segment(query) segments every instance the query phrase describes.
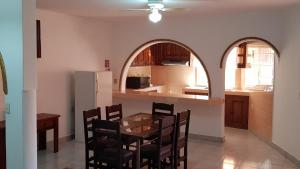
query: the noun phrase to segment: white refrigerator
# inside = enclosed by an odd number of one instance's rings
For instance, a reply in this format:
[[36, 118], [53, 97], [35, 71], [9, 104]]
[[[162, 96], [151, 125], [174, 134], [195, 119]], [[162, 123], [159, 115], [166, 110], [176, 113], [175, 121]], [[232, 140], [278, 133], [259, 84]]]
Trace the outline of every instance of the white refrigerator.
[[101, 106], [101, 118], [105, 120], [105, 106], [109, 106], [112, 105], [112, 72], [110, 71], [99, 72], [77, 71], [75, 74], [75, 131], [75, 140], [80, 142], [84, 142], [84, 138], [83, 115], [83, 111], [96, 108]]

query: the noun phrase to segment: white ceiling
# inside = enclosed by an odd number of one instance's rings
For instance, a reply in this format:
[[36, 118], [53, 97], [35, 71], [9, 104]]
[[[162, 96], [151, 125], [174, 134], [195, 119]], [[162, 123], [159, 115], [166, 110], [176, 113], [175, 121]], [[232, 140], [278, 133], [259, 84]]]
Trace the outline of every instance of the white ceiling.
[[[147, 5], [148, 0], [37, 0], [37, 7], [71, 14], [75, 15], [84, 16], [88, 16], [106, 18], [114, 18], [127, 16], [146, 16], [147, 12], [143, 11], [124, 11], [124, 9], [145, 8]], [[298, 4], [300, 3], [300, 0], [162, 0], [167, 8], [186, 8], [190, 10], [188, 10], [177, 12], [171, 12], [167, 14], [172, 15], [194, 15], [206, 13], [220, 13], [229, 12], [250, 10], [259, 9], [267, 9], [276, 8]]]

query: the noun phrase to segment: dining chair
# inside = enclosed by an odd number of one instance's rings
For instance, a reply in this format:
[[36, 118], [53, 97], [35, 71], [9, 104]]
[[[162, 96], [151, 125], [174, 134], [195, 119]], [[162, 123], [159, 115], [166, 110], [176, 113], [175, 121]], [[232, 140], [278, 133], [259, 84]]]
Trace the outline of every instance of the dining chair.
[[[152, 115], [161, 116], [173, 116], [174, 114], [174, 104], [170, 104], [162, 103], [153, 102], [152, 107]], [[158, 136], [154, 136], [156, 135], [150, 137], [145, 139], [145, 140], [150, 141], [148, 140], [153, 140], [153, 139]]]
[[[116, 105], [106, 106], [106, 120], [116, 122], [120, 122], [122, 120], [123, 116], [122, 104], [118, 104]], [[123, 139], [123, 143], [125, 144], [127, 149], [129, 149], [129, 145], [136, 142], [136, 139], [134, 138], [132, 138], [128, 136], [123, 136], [122, 139]]]
[[122, 104], [118, 104], [116, 105], [106, 106], [106, 120], [111, 121], [120, 121], [123, 117], [123, 115]]
[[[191, 111], [189, 110], [187, 110], [180, 113], [177, 113], [176, 127], [175, 146], [175, 156], [174, 169], [177, 169], [178, 165], [183, 161], [184, 163], [184, 169], [187, 169], [188, 167], [188, 144], [189, 129], [190, 119], [190, 115]], [[184, 149], [184, 153], [182, 157], [180, 154], [181, 149], [182, 149]], [[182, 135], [181, 130], [183, 128], [184, 128], [184, 132]]]
[[[116, 122], [120, 122], [122, 120], [123, 116], [122, 104], [118, 104], [116, 105], [106, 106], [106, 120]], [[136, 139], [132, 137], [128, 136], [122, 136], [122, 141], [126, 147], [127, 150], [129, 150], [131, 144], [132, 144], [136, 142]]]
[[115, 122], [104, 120], [93, 120], [92, 125], [93, 136], [95, 144], [94, 149], [95, 169], [99, 169], [105, 166], [104, 168], [109, 168], [122, 169], [124, 165], [132, 161], [132, 168], [135, 168], [136, 164], [136, 156], [134, 151], [128, 150], [123, 149], [123, 145], [122, 140], [120, 129], [120, 122]]
[[155, 115], [174, 115], [174, 104], [159, 103], [153, 102], [152, 107], [152, 114]]
[[101, 109], [99, 108], [95, 108], [97, 109], [86, 110], [88, 111], [83, 111], [83, 117], [84, 129], [85, 147], [85, 153], [86, 169], [89, 169], [89, 167], [94, 167], [94, 157], [90, 155], [90, 152], [94, 150], [94, 145], [92, 131], [92, 120], [95, 119], [101, 119]]
[[[142, 159], [146, 159], [148, 162], [148, 167], [152, 169], [160, 169], [163, 167], [165, 167], [167, 159], [171, 162], [167, 165], [173, 168], [174, 164], [174, 156], [175, 136], [175, 132], [176, 116], [174, 115], [172, 116], [166, 116], [162, 118], [159, 119], [159, 126], [158, 137], [151, 141], [150, 144], [145, 144], [141, 146], [141, 155]], [[169, 141], [167, 143], [164, 138], [168, 137], [166, 138], [172, 138], [167, 140]]]

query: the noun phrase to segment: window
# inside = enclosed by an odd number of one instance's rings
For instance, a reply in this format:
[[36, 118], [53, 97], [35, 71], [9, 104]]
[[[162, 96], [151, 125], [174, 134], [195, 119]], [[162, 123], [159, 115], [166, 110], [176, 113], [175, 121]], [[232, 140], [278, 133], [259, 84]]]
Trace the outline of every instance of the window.
[[263, 47], [253, 47], [249, 46], [248, 49], [247, 59], [248, 61], [248, 68], [245, 69], [245, 87], [248, 88], [252, 88], [272, 86], [273, 85], [274, 73], [274, 60], [275, 52], [271, 48]]
[[200, 61], [196, 57], [192, 55], [191, 58], [191, 66], [194, 67], [195, 71], [195, 86], [204, 87], [204, 88], [208, 88], [208, 80], [207, 75]]
[[[228, 56], [226, 64], [225, 75], [225, 89], [245, 89], [243, 88], [250, 89], [265, 90], [267, 89], [272, 90], [274, 77], [274, 62], [275, 54], [274, 50], [264, 45], [258, 44], [247, 44], [247, 64], [246, 68], [242, 68], [243, 71], [238, 71], [240, 73], [237, 73], [237, 57], [238, 48], [236, 47], [232, 49]], [[235, 77], [239, 75], [241, 77]], [[237, 86], [238, 83], [241, 86]]]

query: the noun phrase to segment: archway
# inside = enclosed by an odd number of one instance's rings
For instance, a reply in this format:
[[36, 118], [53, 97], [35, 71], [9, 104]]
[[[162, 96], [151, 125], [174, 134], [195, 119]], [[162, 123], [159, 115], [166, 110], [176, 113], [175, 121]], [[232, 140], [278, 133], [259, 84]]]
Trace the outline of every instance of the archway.
[[141, 45], [132, 52], [129, 56], [125, 62], [124, 67], [123, 65], [122, 71], [120, 77], [119, 90], [123, 92], [126, 90], [126, 80], [129, 69], [131, 65], [131, 64], [138, 55], [140, 53], [147, 48], [153, 45], [160, 43], [172, 43], [184, 48], [187, 50], [191, 52], [191, 54], [195, 56], [199, 61], [203, 67], [204, 70], [207, 78], [208, 84], [208, 96], [210, 99], [211, 95], [211, 82], [209, 74], [207, 69], [204, 63], [197, 53], [186, 45], [180, 42], [174, 40], [168, 39], [156, 39], [147, 42]]
[[225, 126], [235, 128], [248, 129], [253, 133], [263, 139], [271, 141], [272, 137], [273, 95], [274, 87], [275, 71], [278, 59], [279, 59], [279, 51], [274, 45], [265, 39], [254, 37], [249, 37], [240, 39], [234, 42], [225, 50], [220, 63], [220, 69], [224, 68], [225, 79], [225, 83], [224, 87], [226, 104], [225, 105]]
[[262, 38], [256, 37], [244, 37], [246, 38], [242, 38], [237, 40], [229, 45], [224, 52], [221, 59], [220, 64], [220, 68], [223, 68], [224, 66], [224, 62], [226, 63], [227, 58], [230, 51], [236, 46], [245, 42], [252, 41], [257, 41], [267, 44], [265, 45], [269, 45], [275, 52], [279, 60], [280, 54], [280, 53], [278, 49], [270, 42]]

